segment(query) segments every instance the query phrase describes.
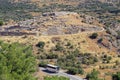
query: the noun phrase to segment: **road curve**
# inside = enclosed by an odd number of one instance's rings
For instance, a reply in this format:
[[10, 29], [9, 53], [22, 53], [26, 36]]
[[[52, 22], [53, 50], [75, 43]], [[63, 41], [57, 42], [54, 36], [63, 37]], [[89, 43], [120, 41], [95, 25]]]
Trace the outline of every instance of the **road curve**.
[[70, 78], [70, 80], [86, 80], [82, 78], [81, 78], [78, 76], [68, 74], [62, 71], [61, 71], [57, 73], [53, 73], [47, 72], [45, 68], [41, 67], [39, 67], [39, 71], [40, 70], [49, 75], [53, 76], [57, 75], [58, 76], [62, 76]]

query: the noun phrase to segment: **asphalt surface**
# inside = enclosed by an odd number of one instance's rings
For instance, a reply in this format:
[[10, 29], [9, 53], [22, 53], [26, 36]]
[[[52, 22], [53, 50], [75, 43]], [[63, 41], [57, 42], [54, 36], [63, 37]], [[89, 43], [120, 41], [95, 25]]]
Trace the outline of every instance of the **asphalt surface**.
[[39, 67], [40, 70], [49, 75], [53, 76], [57, 75], [58, 76], [62, 76], [70, 78], [70, 80], [86, 80], [82, 78], [81, 78], [78, 76], [68, 74], [62, 71], [60, 71], [57, 73], [52, 73], [46, 70], [45, 68]]

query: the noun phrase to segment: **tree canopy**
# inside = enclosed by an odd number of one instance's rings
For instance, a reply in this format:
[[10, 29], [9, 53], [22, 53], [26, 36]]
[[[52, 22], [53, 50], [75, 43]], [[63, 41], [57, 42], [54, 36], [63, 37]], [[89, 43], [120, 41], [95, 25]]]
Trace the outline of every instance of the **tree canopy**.
[[4, 24], [3, 21], [0, 21], [0, 26], [2, 26]]
[[99, 71], [98, 71], [94, 69], [93, 69], [91, 73], [87, 74], [86, 79], [91, 80], [102, 80], [98, 78]]
[[120, 80], [120, 72], [116, 72], [118, 73], [112, 75], [112, 80]]
[[32, 54], [32, 50], [30, 46], [26, 46], [18, 43], [7, 44], [7, 43], [0, 42], [0, 80], [37, 80], [32, 76], [33, 74], [36, 70], [36, 63], [35, 58]]
[[69, 80], [71, 79], [65, 77], [59, 76], [61, 77], [56, 76], [52, 76], [50, 77], [46, 76], [45, 78], [44, 76], [44, 80]]

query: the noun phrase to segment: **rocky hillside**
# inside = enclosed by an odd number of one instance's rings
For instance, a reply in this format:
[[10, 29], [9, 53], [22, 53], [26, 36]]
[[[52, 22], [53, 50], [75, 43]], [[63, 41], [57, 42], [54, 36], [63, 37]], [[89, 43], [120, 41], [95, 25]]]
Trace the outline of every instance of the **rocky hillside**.
[[[108, 36], [104, 35], [102, 37], [106, 40], [103, 40], [108, 42], [99, 45], [104, 45], [106, 47], [111, 50], [111, 49], [115, 49], [119, 54], [120, 52], [120, 26], [120, 14], [119, 16], [120, 8], [120, 1], [118, 0], [74, 0], [76, 1], [72, 0], [0, 0], [0, 11], [1, 9], [0, 15], [0, 20], [9, 21], [12, 19], [13, 20], [16, 22], [17, 21], [19, 21], [34, 18], [32, 17], [36, 17], [42, 14], [42, 13], [56, 11], [65, 11], [76, 12], [83, 15], [80, 16], [84, 18], [83, 22], [86, 23], [93, 24], [98, 24], [100, 23], [106, 29], [107, 35]], [[91, 16], [95, 16], [94, 17], [98, 22], [96, 23], [96, 21], [89, 17], [85, 17], [85, 15]], [[45, 25], [49, 25], [48, 23]], [[65, 23], [64, 27], [66, 25]], [[49, 23], [52, 24], [54, 23]], [[48, 31], [49, 33], [49, 30]]]

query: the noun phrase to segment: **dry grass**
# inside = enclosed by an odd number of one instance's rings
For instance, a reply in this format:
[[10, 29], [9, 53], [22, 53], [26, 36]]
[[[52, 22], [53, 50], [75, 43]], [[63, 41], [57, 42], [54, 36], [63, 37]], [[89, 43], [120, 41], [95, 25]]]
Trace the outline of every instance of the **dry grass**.
[[[95, 40], [91, 40], [88, 36], [91, 34], [85, 33], [78, 33], [80, 34], [65, 35], [61, 35], [47, 36], [38, 36], [40, 37], [34, 36], [28, 36], [27, 38], [19, 37], [9, 37], [1, 36], [1, 38], [0, 39], [7, 42], [17, 42], [21, 43], [32, 44], [32, 45], [36, 44], [40, 41], [44, 41], [47, 45], [47, 42], [50, 42], [48, 48], [50, 48], [54, 46], [54, 43], [51, 42], [51, 39], [54, 37], [60, 37], [60, 38], [62, 42], [67, 42], [65, 40], [67, 39], [69, 41], [74, 45], [76, 45], [76, 48], [81, 49], [79, 50], [83, 52], [83, 53], [87, 52], [95, 54], [100, 53], [104, 53], [102, 52], [107, 53], [109, 52], [109, 54], [114, 54], [112, 55], [116, 54], [116, 53], [109, 50], [104, 47], [99, 47], [99, 46], [96, 42]], [[79, 43], [81, 44], [78, 44]]]

